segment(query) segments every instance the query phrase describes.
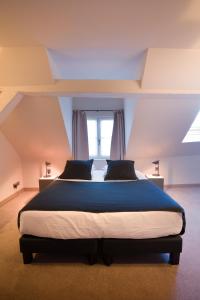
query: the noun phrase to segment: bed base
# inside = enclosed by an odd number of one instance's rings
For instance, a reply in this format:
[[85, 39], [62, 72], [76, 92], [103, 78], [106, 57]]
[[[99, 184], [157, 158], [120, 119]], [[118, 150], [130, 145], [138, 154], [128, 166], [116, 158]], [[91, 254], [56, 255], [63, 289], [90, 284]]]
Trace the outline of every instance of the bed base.
[[88, 259], [88, 263], [91, 265], [95, 264], [97, 260], [98, 247], [98, 243], [97, 239], [77, 239], [63, 240], [59, 239], [43, 238], [27, 235], [23, 235], [19, 241], [20, 247], [20, 251], [23, 256], [23, 260], [24, 264], [30, 264], [33, 260], [33, 253], [57, 253], [69, 255], [73, 255], [86, 256]]
[[115, 256], [120, 256], [122, 257], [126, 255], [142, 254], [157, 253], [169, 253], [169, 263], [173, 265], [179, 265], [180, 254], [182, 250], [182, 240], [181, 236], [173, 236], [169, 237], [166, 237], [150, 239], [102, 239], [102, 253], [104, 262], [108, 267], [112, 264]]
[[64, 253], [68, 255], [82, 255], [87, 256], [89, 264], [91, 265], [96, 263], [99, 253], [100, 253], [103, 258], [105, 264], [108, 266], [112, 264], [115, 256], [122, 256], [138, 254], [161, 253], [169, 253], [169, 263], [173, 265], [179, 264], [179, 260], [182, 249], [182, 240], [181, 236], [175, 236], [159, 238], [149, 239], [75, 239], [65, 240], [34, 237], [36, 236], [23, 235], [20, 239], [20, 250], [23, 256], [23, 260], [24, 264], [28, 264], [32, 262], [33, 258], [33, 253]]

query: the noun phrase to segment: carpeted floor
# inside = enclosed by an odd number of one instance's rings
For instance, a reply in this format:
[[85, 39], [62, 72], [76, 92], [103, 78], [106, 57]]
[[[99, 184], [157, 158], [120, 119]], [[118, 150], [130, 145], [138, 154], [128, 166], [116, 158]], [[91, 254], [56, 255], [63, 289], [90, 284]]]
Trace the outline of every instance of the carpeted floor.
[[84, 258], [78, 261], [72, 258], [60, 257], [44, 257], [38, 256], [33, 264], [29, 265], [23, 265], [21, 256], [19, 252], [18, 241], [19, 234], [16, 223], [17, 212], [34, 193], [28, 192], [24, 192], [19, 196], [0, 208], [0, 299], [41, 300], [51, 299], [88, 300], [108, 300], [114, 300], [166, 299], [195, 300], [200, 299], [200, 259], [199, 255], [200, 247], [200, 187], [188, 188], [187, 187], [169, 189], [168, 191], [179, 203], [183, 205], [186, 211], [187, 229], [184, 238], [184, 246], [179, 266], [172, 266], [167, 263], [168, 255], [154, 255], [146, 257], [136, 257], [129, 259], [119, 260], [110, 267], [106, 267], [100, 262], [93, 266], [89, 266]]

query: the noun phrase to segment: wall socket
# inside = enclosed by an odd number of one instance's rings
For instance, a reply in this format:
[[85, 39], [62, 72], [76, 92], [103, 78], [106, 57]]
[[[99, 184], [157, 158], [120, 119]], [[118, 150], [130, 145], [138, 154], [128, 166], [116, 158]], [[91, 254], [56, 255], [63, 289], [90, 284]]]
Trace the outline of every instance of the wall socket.
[[20, 184], [19, 180], [18, 182], [14, 183], [13, 186], [14, 189], [18, 189], [17, 188]]

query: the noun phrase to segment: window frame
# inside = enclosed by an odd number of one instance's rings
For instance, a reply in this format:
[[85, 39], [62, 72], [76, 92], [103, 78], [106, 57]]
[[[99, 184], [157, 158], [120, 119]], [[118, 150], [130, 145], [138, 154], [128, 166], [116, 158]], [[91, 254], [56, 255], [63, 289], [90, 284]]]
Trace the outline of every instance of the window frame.
[[114, 125], [114, 115], [108, 114], [110, 115], [101, 114], [97, 113], [99, 114], [89, 115], [87, 115], [87, 121], [89, 120], [93, 120], [97, 121], [97, 155], [89, 155], [89, 158], [93, 159], [97, 159], [101, 160], [108, 159], [110, 158], [110, 154], [109, 156], [101, 155], [101, 121], [104, 120], [112, 120]]

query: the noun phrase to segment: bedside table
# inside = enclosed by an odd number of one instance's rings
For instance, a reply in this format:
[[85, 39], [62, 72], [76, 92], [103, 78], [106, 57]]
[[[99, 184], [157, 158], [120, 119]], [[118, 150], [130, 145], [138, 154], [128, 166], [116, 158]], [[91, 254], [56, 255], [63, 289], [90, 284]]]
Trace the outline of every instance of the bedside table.
[[40, 192], [44, 190], [47, 186], [55, 180], [55, 177], [43, 177], [39, 178], [39, 190]]
[[150, 174], [146, 174], [147, 179], [151, 181], [163, 190], [164, 188], [164, 177], [160, 176], [155, 176]]

